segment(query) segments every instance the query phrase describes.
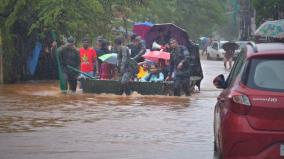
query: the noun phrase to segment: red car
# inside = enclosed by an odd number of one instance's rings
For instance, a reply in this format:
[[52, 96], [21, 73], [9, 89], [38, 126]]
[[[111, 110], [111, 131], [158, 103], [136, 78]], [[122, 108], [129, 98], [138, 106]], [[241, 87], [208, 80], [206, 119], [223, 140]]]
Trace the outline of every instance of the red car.
[[280, 43], [270, 43], [256, 44], [249, 42], [247, 46], [240, 53], [227, 79], [222, 75], [217, 76], [213, 82], [216, 87], [223, 89], [218, 98], [214, 113], [214, 148], [217, 152], [218, 156], [223, 159], [284, 159], [284, 44]]

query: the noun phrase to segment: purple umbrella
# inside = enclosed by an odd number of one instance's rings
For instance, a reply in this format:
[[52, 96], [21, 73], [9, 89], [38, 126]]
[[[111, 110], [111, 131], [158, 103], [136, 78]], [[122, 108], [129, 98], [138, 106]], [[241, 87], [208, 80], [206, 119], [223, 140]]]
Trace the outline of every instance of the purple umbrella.
[[178, 42], [181, 45], [190, 46], [191, 44], [189, 41], [189, 37], [186, 31], [183, 29], [179, 27], [174, 24], [170, 23], [166, 23], [164, 24], [157, 24], [152, 27], [151, 28], [147, 33], [145, 37], [146, 44], [146, 48], [148, 49], [152, 49], [152, 44], [159, 36], [159, 32], [161, 32], [161, 31], [167, 34], [168, 37], [169, 35], [169, 38], [175, 38]]

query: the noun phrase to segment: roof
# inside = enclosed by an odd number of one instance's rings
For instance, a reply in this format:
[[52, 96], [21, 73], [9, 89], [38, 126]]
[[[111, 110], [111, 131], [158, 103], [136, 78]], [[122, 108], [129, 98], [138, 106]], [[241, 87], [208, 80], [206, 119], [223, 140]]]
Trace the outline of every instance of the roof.
[[148, 21], [144, 22], [137, 22], [133, 24], [136, 25], [140, 25], [152, 27], [154, 24], [150, 22], [146, 22]]
[[253, 47], [248, 45], [247, 47], [248, 49], [248, 56], [253, 56], [266, 55], [279, 54], [283, 54], [284, 56], [284, 44], [282, 43], [259, 43], [261, 44], [256, 44], [257, 50], [257, 52], [255, 52], [253, 51]]
[[246, 44], [250, 41], [235, 41], [235, 43], [240, 44]]
[[222, 40], [214, 40], [211, 42], [220, 42], [221, 43], [228, 42], [230, 41]]

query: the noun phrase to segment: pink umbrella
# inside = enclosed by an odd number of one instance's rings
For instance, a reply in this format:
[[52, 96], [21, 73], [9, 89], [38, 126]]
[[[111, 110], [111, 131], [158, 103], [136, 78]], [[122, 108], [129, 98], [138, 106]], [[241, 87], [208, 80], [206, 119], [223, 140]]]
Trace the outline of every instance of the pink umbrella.
[[145, 53], [143, 56], [144, 58], [154, 62], [158, 62], [160, 58], [161, 59], [166, 60], [170, 60], [170, 53], [162, 51], [150, 51], [152, 52]]

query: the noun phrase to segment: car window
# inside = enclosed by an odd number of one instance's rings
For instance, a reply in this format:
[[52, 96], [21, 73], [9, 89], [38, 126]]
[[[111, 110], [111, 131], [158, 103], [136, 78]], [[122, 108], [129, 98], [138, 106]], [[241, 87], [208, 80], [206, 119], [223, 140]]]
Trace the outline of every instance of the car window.
[[216, 50], [218, 49], [218, 44], [217, 43], [213, 43], [212, 48]]
[[247, 86], [250, 87], [257, 89], [263, 90], [276, 91], [276, 92], [280, 91], [284, 91], [284, 72], [283, 74], [284, 66], [284, 58], [270, 59], [265, 58], [267, 59], [252, 59], [250, 62], [250, 68], [247, 80]]
[[239, 48], [242, 48], [246, 46], [248, 42], [244, 41], [245, 42], [237, 42], [235, 43], [239, 45]]
[[248, 44], [246, 43], [240, 43], [239, 45], [241, 48], [246, 46]]
[[221, 42], [220, 44], [220, 48], [224, 47], [223, 46], [223, 44], [227, 43], [225, 42]]
[[243, 67], [245, 61], [246, 49], [242, 49], [240, 54], [238, 54], [237, 58], [228, 77], [226, 81], [227, 86], [230, 87], [231, 87], [232, 84], [241, 71], [241, 70]]

